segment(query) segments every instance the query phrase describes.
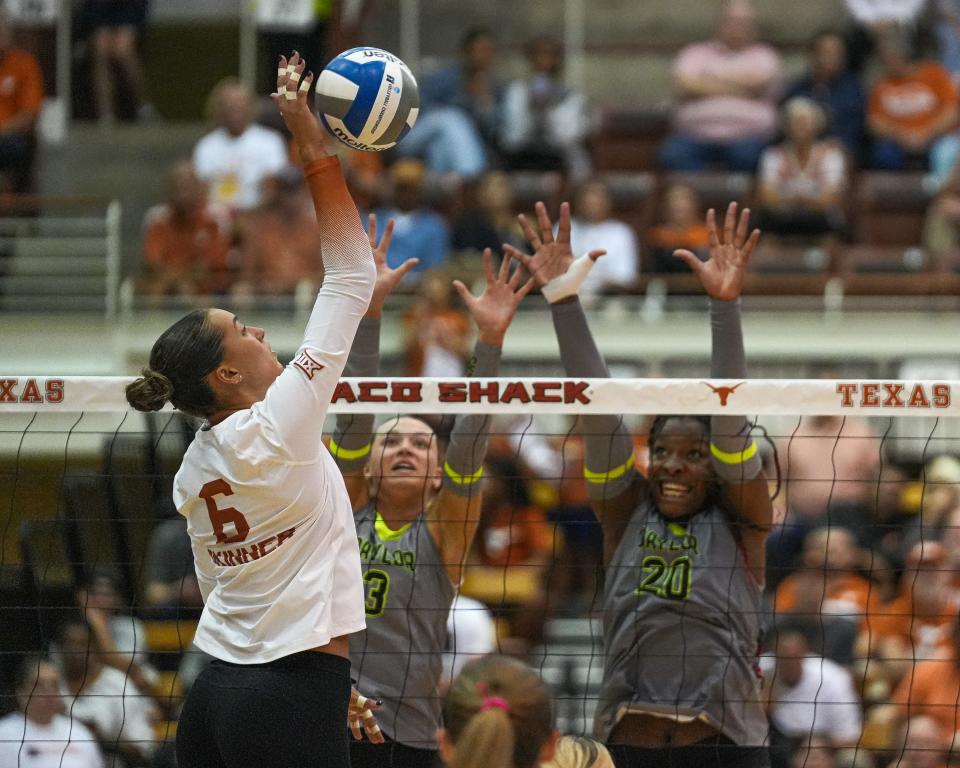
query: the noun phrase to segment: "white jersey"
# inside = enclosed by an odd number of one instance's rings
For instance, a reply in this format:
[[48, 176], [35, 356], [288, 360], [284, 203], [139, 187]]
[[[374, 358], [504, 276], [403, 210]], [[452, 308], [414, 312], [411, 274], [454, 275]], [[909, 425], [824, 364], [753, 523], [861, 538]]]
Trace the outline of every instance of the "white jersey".
[[324, 418], [359, 324], [370, 300], [376, 272], [368, 241], [334, 158], [313, 163], [305, 169], [318, 212], [326, 273], [301, 346], [293, 361], [270, 387], [265, 399], [211, 427], [199, 430], [174, 481], [174, 502], [187, 519], [197, 574], [205, 604], [195, 639], [196, 646], [218, 659], [240, 664], [262, 663], [328, 643], [332, 638], [364, 630], [364, 602], [359, 553], [351, 505], [341, 474], [320, 439]]

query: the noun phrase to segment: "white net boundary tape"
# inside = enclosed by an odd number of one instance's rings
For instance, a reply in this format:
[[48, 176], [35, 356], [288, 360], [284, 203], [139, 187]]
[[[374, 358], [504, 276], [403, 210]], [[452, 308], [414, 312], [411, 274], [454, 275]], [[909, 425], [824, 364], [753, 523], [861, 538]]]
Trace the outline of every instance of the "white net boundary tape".
[[[472, 379], [464, 378], [380, 378], [342, 378], [332, 398], [330, 413], [421, 414], [471, 413], [498, 414], [669, 414], [822, 415], [902, 416], [913, 417], [960, 416], [960, 381], [752, 379], [748, 380], [519, 378]], [[125, 377], [72, 377], [0, 375], [0, 413], [66, 413], [92, 412], [112, 413], [130, 411], [123, 390], [132, 379]]]

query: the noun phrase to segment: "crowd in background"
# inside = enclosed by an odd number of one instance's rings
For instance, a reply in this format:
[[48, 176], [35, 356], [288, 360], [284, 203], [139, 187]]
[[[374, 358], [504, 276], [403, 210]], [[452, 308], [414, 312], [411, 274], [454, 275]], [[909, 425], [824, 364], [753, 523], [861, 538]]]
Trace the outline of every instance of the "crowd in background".
[[[946, 767], [960, 722], [960, 460], [948, 454], [929, 458], [922, 467], [896, 464], [872, 425], [855, 419], [805, 419], [767, 453], [767, 470], [779, 515], [768, 549], [766, 638], [761, 658], [775, 767], [863, 765], [932, 768]], [[857, 169], [926, 171], [932, 193], [924, 244], [941, 267], [953, 269], [960, 251], [960, 4], [951, 0], [846, 1], [854, 26], [821, 32], [810, 43], [808, 71], [794, 82], [786, 82], [777, 50], [757, 41], [753, 10], [741, 1], [728, 6], [713, 39], [685, 47], [675, 59], [675, 108], [660, 158], [665, 171], [723, 170], [755, 174], [755, 205], [768, 238], [804, 238], [821, 247], [851, 237], [847, 195]], [[480, 28], [463, 35], [460, 61], [421, 78], [422, 113], [418, 125], [393, 156], [349, 153], [338, 147], [360, 207], [397, 221], [390, 260], [421, 259], [407, 289], [419, 295], [404, 317], [407, 374], [431, 376], [464, 374], [470, 329], [449, 285], [452, 278], [475, 274], [482, 249], [522, 243], [515, 219], [518, 173], [557, 173], [574, 201], [574, 251], [608, 250], [582, 289], [585, 296], [633, 290], [644, 262], [660, 273], [687, 269], [670, 255], [675, 248], [705, 249], [707, 237], [696, 189], [680, 183], [663, 188], [654, 225], [641, 231], [615, 216], [610, 185], [590, 169], [590, 111], [583, 95], [563, 84], [563, 47], [548, 37], [529, 41], [527, 77], [505, 84], [495, 76], [496, 36]], [[239, 81], [227, 80], [209, 95], [214, 128], [169, 172], [168, 195], [144, 220], [144, 271], [139, 286], [146, 297], [287, 295], [316, 286], [322, 278], [316, 222], [289, 144], [276, 127], [258, 123], [255, 95]], [[522, 419], [498, 425], [490, 451], [480, 529], [450, 626], [477, 645], [451, 648], [450, 679], [466, 658], [499, 648], [525, 658], [543, 641], [552, 616], [594, 616], [600, 588], [600, 534], [586, 498], [578, 440]], [[145, 584], [132, 616], [110, 574], [97, 574], [77, 596], [78, 619], [63, 623], [46, 659], [26, 657], [15, 682], [16, 701], [36, 744], [72, 743], [57, 765], [98, 765], [101, 743], [116, 765], [162, 764], [151, 735], [155, 721], [171, 716], [168, 699], [149, 695], [155, 681], [139, 621], [195, 616], [201, 604], [184, 520], [162, 509], [147, 554]], [[29, 58], [13, 52], [8, 25], [0, 14], [0, 192], [20, 189], [42, 91]], [[124, 36], [97, 36], [97, 56], [124, 58]], [[185, 686], [203, 659], [191, 652], [181, 671]], [[110, 84], [104, 80], [97, 89], [108, 104]]]

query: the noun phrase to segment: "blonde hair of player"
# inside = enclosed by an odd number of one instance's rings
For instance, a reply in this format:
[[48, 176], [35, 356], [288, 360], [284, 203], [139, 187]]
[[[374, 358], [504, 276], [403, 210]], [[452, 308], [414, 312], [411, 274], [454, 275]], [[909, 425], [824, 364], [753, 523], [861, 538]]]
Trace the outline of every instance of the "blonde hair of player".
[[502, 656], [490, 655], [468, 663], [450, 686], [443, 705], [443, 726], [438, 733], [440, 754], [445, 764], [451, 768], [533, 768], [553, 758], [558, 738], [554, 725], [553, 708], [549, 690], [533, 670], [518, 660]]
[[565, 735], [557, 741], [555, 754], [552, 759], [541, 763], [541, 768], [614, 768], [612, 758], [605, 745], [594, 739], [579, 736]]

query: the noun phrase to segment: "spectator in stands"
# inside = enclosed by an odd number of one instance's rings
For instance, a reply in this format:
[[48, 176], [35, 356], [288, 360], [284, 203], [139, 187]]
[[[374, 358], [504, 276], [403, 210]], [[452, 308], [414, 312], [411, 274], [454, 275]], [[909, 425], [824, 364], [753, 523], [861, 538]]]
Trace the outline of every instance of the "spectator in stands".
[[935, 16], [935, 32], [940, 63], [953, 75], [955, 81], [960, 80], [960, 0], [931, 0]]
[[943, 566], [950, 582], [950, 589], [960, 596], [960, 506], [956, 506], [943, 516], [941, 523], [940, 541], [944, 549], [944, 561]]
[[118, 767], [124, 759], [138, 765], [149, 759], [156, 745], [153, 729], [156, 712], [151, 700], [121, 671], [104, 665], [95, 649], [95, 642], [88, 625], [78, 620], [67, 620], [59, 631], [57, 647], [60, 670], [63, 677], [61, 692], [65, 700], [65, 707], [72, 719], [81, 721], [92, 731], [104, 749], [115, 761], [107, 764]]
[[398, 150], [402, 155], [421, 157], [430, 171], [437, 173], [455, 173], [468, 179], [479, 176], [497, 156], [497, 144], [503, 104], [503, 88], [493, 73], [496, 56], [496, 42], [490, 30], [478, 27], [467, 30], [461, 41], [459, 63], [440, 70], [421, 80], [421, 111], [416, 124]]
[[149, 538], [145, 567], [145, 583], [143, 601], [153, 619], [175, 619], [185, 615], [198, 617], [203, 605], [202, 596], [198, 585], [186, 519], [177, 513], [171, 500], [163, 500], [156, 514], [158, 520]]
[[522, 234], [519, 228], [514, 209], [512, 181], [508, 173], [501, 171], [490, 171], [481, 178], [475, 187], [475, 199], [453, 223], [451, 239], [453, 253], [475, 256], [482, 253], [486, 247], [497, 253], [505, 242], [519, 248], [522, 244]]
[[138, 50], [138, 37], [146, 23], [148, 0], [85, 0], [81, 9], [80, 24], [82, 29], [89, 30], [89, 44], [92, 56], [92, 71], [97, 119], [103, 124], [114, 123], [116, 108], [116, 92], [115, 71], [122, 73], [137, 115], [140, 119], [151, 119], [154, 113], [151, 106], [144, 101], [145, 78]]
[[899, 751], [898, 757], [889, 764], [889, 768], [948, 768], [947, 753], [951, 742], [946, 739], [937, 721], [928, 716], [913, 716], [903, 724], [898, 735], [897, 744]]
[[505, 93], [500, 139], [507, 167], [514, 170], [566, 171], [575, 181], [583, 180], [589, 173], [591, 167], [585, 144], [589, 131], [589, 118], [585, 96], [563, 84], [562, 75], [564, 52], [560, 40], [540, 36], [527, 45], [527, 55], [531, 72], [528, 78], [510, 83]]
[[461, 593], [455, 597], [447, 621], [447, 650], [444, 654], [443, 665], [444, 669], [441, 686], [445, 691], [449, 684], [468, 662], [497, 651], [497, 630], [495, 621], [490, 611], [483, 603]]
[[136, 684], [146, 692], [150, 690], [150, 682], [156, 673], [150, 666], [146, 641], [146, 631], [142, 621], [123, 608], [123, 601], [119, 592], [117, 575], [112, 569], [97, 568], [85, 586], [78, 590], [77, 602], [91, 630], [100, 656], [104, 663], [121, 671], [133, 678]]
[[455, 296], [449, 275], [442, 271], [426, 273], [420, 287], [418, 301], [404, 314], [406, 375], [413, 376], [461, 376], [465, 374], [470, 346], [470, 325], [468, 316], [462, 307], [454, 303]]
[[706, 258], [709, 243], [701, 205], [697, 191], [689, 186], [681, 184], [673, 184], [667, 190], [663, 197], [665, 212], [664, 223], [650, 229], [647, 233], [647, 245], [652, 251], [655, 271], [659, 273], [690, 273], [689, 267], [681, 260], [672, 255], [678, 249], [691, 250], [702, 258]]
[[960, 460], [950, 454], [943, 454], [933, 458], [924, 466], [921, 478], [919, 504], [915, 514], [907, 522], [902, 531], [902, 554], [906, 554], [916, 542], [938, 540], [945, 516], [960, 504]]
[[825, 125], [825, 114], [817, 103], [804, 97], [795, 97], [786, 103], [783, 109], [784, 142], [764, 149], [760, 162], [758, 199], [761, 210], [759, 225], [765, 233], [786, 237], [822, 238], [840, 232], [844, 227], [843, 200], [848, 187], [848, 174], [844, 152], [836, 141], [819, 139]]
[[826, 134], [839, 140], [854, 161], [858, 159], [862, 151], [866, 105], [865, 96], [858, 76], [848, 67], [847, 42], [839, 32], [829, 30], [817, 33], [811, 44], [809, 72], [798, 79], [788, 88], [784, 99], [788, 101], [796, 97], [805, 97], [819, 103], [826, 115]]
[[19, 660], [14, 677], [14, 689], [17, 711], [0, 719], [0, 765], [9, 768], [104, 768], [104, 759], [93, 733], [78, 719], [64, 715], [59, 675], [54, 665], [38, 656], [29, 654]]
[[874, 29], [886, 27], [890, 25], [912, 25], [917, 21], [928, 0], [845, 0], [846, 9], [855, 22], [863, 26]]
[[42, 75], [38, 61], [31, 53], [14, 47], [12, 22], [7, 11], [0, 6], [0, 193], [24, 193], [30, 191], [32, 166], [35, 153], [35, 131], [37, 119], [43, 103], [44, 91]]
[[863, 526], [875, 494], [881, 454], [881, 440], [867, 422], [861, 419], [826, 416], [803, 418], [795, 430], [778, 447], [782, 463], [785, 490], [789, 507], [785, 524], [803, 532], [799, 526], [814, 527], [829, 519], [831, 524], [846, 524], [854, 531]]
[[871, 606], [858, 645], [858, 655], [876, 660], [879, 669], [890, 684], [895, 684], [905, 676], [915, 661], [939, 657], [948, 652], [953, 641], [951, 636], [958, 606], [956, 594], [950, 590], [950, 575], [944, 566], [945, 556], [944, 547], [936, 542], [926, 541], [915, 544], [908, 554], [898, 593], [894, 600], [888, 603]]
[[816, 631], [817, 636], [823, 638], [824, 655], [844, 662], [850, 659], [856, 638], [865, 617], [876, 599], [873, 595], [871, 582], [857, 570], [863, 557], [851, 532], [841, 527], [822, 527], [812, 531], [805, 537], [800, 568], [781, 581], [775, 593], [774, 614], [779, 619], [790, 617], [793, 622], [803, 624]]
[[956, 128], [958, 116], [958, 92], [949, 72], [936, 62], [915, 60], [905, 33], [888, 28], [877, 35], [877, 46], [884, 72], [871, 91], [868, 114], [868, 126], [875, 140], [872, 159], [874, 167], [884, 170], [903, 170], [911, 166], [927, 167], [931, 153], [946, 152], [945, 137]]
[[693, 44], [683, 49], [674, 65], [677, 102], [673, 118], [673, 131], [661, 149], [661, 163], [665, 169], [676, 171], [701, 171], [711, 165], [724, 170], [754, 172], [763, 147], [774, 137], [777, 123], [776, 106], [782, 78], [780, 57], [770, 46], [756, 42], [755, 17], [752, 6], [745, 0], [733, 0], [724, 9], [716, 39]]
[[[862, 558], [853, 534], [845, 528], [824, 526], [811, 531], [805, 538], [801, 564], [798, 570], [782, 581], [776, 592], [774, 611], [779, 616], [793, 614], [799, 617], [818, 617], [825, 615], [850, 616], [858, 621], [864, 617], [870, 604], [870, 581], [858, 572], [858, 566]], [[809, 613], [803, 609], [806, 605], [812, 609]]]
[[450, 246], [449, 228], [443, 217], [423, 203], [425, 172], [423, 164], [413, 159], [400, 159], [390, 168], [391, 196], [392, 206], [376, 211], [379, 221], [395, 220], [392, 243], [388, 255], [388, 263], [393, 269], [411, 258], [418, 258], [418, 264], [405, 281], [408, 286], [417, 280], [425, 271], [444, 266], [447, 262]]
[[761, 657], [767, 707], [771, 725], [771, 757], [774, 768], [786, 768], [789, 755], [803, 742], [813, 736], [824, 737], [833, 748], [855, 747], [860, 738], [862, 729], [861, 704], [850, 673], [838, 664], [812, 652], [809, 639], [800, 629], [785, 627], [777, 632], [772, 654]]
[[947, 179], [928, 207], [924, 223], [923, 244], [929, 254], [932, 269], [948, 273], [954, 271], [960, 263], [960, 165], [955, 164]]
[[575, 216], [572, 221], [571, 246], [575, 253], [582, 254], [594, 249], [603, 249], [607, 253], [598, 260], [580, 288], [580, 295], [584, 297], [604, 293], [620, 293], [635, 290], [640, 271], [639, 255], [636, 234], [628, 224], [612, 217], [613, 203], [609, 187], [601, 178], [595, 178], [581, 185], [576, 195], [573, 209]]
[[195, 296], [222, 292], [229, 284], [228, 257], [230, 243], [228, 210], [220, 204], [209, 202], [207, 185], [198, 178], [190, 161], [181, 161], [174, 164], [169, 173], [167, 185], [167, 201], [149, 209], [144, 218], [144, 273], [140, 281], [141, 292], [151, 296]]
[[289, 167], [276, 176], [263, 179], [260, 205], [238, 217], [238, 229], [241, 233], [238, 263], [239, 269], [238, 281], [233, 290], [234, 296], [265, 295], [291, 295], [300, 287], [307, 293], [316, 293], [322, 280], [322, 265], [319, 227], [303, 173], [297, 168]]
[[277, 175], [290, 163], [286, 145], [279, 133], [253, 123], [254, 111], [254, 95], [248, 87], [236, 78], [226, 78], [216, 85], [208, 100], [208, 111], [218, 127], [199, 140], [194, 150], [193, 163], [198, 175], [210, 185], [210, 200], [237, 210], [247, 210], [259, 205], [262, 181], [267, 177]]
[[820, 736], [813, 736], [803, 740], [790, 757], [789, 768], [836, 768], [836, 751], [828, 739]]

